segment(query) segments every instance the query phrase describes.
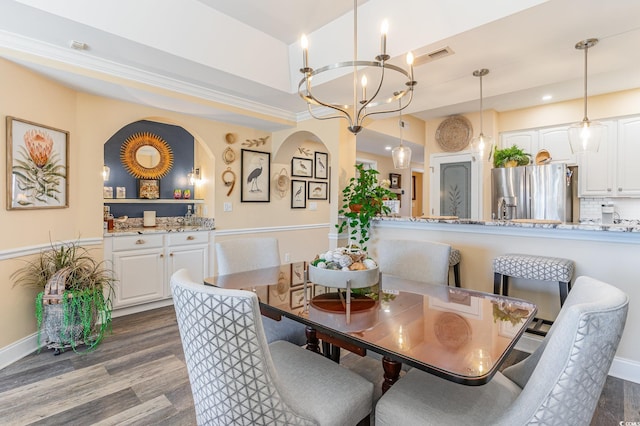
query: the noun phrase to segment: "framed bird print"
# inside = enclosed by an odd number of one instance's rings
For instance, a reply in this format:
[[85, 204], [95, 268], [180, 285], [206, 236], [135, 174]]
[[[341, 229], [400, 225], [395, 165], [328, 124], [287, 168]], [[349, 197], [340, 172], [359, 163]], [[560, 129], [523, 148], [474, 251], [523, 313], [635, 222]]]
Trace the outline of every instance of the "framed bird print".
[[241, 202], [270, 202], [270, 153], [243, 149], [241, 151]]
[[328, 179], [328, 153], [318, 152], [314, 152], [314, 160], [315, 166], [314, 168], [315, 172], [315, 179]]
[[291, 175], [298, 177], [313, 177], [313, 160], [299, 157], [293, 157], [292, 162]]
[[327, 191], [328, 186], [327, 182], [315, 181], [308, 181], [308, 200], [327, 200], [328, 196]]
[[291, 209], [303, 208], [302, 209], [306, 208], [306, 186], [307, 182], [302, 180], [291, 180]]

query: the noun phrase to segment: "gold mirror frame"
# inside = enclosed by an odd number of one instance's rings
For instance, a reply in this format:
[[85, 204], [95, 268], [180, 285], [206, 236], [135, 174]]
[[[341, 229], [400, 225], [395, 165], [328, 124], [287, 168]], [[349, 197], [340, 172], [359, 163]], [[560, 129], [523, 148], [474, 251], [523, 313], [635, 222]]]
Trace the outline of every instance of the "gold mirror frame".
[[[148, 132], [136, 133], [127, 138], [121, 147], [120, 154], [121, 160], [123, 165], [128, 172], [135, 177], [141, 179], [159, 179], [167, 175], [173, 165], [173, 154], [171, 148], [163, 139], [156, 135]], [[155, 167], [149, 168], [142, 165], [137, 161], [136, 156], [137, 150], [144, 146], [150, 146], [156, 149], [159, 153], [160, 157], [160, 161]]]

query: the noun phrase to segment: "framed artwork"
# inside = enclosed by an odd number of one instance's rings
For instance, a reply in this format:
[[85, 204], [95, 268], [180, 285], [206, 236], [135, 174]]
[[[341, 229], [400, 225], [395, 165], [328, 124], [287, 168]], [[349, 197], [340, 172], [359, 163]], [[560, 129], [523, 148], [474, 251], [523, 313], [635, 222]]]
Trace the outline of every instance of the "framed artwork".
[[305, 289], [306, 291], [306, 302], [310, 301], [311, 295], [312, 286], [307, 286], [305, 287], [303, 286], [298, 288], [290, 290], [290, 305], [291, 309], [302, 308], [305, 304]]
[[105, 187], [107, 186], [103, 187], [103, 197], [104, 199], [108, 199], [113, 198], [113, 187]]
[[127, 198], [126, 197], [126, 187], [116, 187], [116, 198], [121, 199]]
[[291, 171], [292, 169], [291, 175], [299, 177], [313, 177], [313, 160], [299, 157], [293, 157], [292, 160]]
[[306, 208], [306, 181], [298, 180], [291, 180], [291, 209], [302, 208]]
[[243, 149], [241, 151], [241, 202], [270, 202], [270, 153]]
[[156, 199], [160, 198], [160, 179], [138, 179], [138, 197], [142, 199]]
[[279, 274], [278, 281], [277, 285], [269, 285], [269, 303], [276, 305], [289, 305], [290, 301], [290, 267], [285, 265], [280, 268]]
[[298, 286], [304, 283], [304, 275], [306, 263], [303, 261], [299, 262], [295, 262], [291, 264], [291, 286], [293, 287]]
[[327, 293], [327, 287], [320, 285], [317, 284], [313, 286], [314, 290], [314, 297], [323, 294]]
[[308, 181], [308, 200], [328, 200], [328, 182]]
[[258, 287], [253, 287], [252, 290], [257, 295], [260, 302], [265, 303], [269, 303], [269, 286], [256, 286]]
[[68, 176], [69, 132], [8, 116], [6, 120], [7, 136], [7, 201], [6, 206], [7, 210], [33, 209], [68, 208]]
[[314, 152], [315, 173], [314, 177], [317, 179], [328, 179], [328, 153], [318, 152]]
[[389, 176], [390, 184], [390, 188], [395, 189], [400, 189], [401, 187], [401, 176], [400, 174], [390, 173]]

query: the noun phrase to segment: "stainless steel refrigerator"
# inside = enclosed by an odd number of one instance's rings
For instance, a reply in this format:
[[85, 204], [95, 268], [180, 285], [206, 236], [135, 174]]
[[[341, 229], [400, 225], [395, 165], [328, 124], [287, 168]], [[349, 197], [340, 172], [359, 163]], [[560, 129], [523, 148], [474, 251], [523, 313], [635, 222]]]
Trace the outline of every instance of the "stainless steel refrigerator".
[[524, 166], [492, 169], [492, 218], [499, 220], [528, 219], [549, 220], [568, 222], [572, 222], [572, 214], [573, 184], [576, 178], [574, 174], [574, 168], [569, 168], [566, 164], [554, 163], [555, 164]]

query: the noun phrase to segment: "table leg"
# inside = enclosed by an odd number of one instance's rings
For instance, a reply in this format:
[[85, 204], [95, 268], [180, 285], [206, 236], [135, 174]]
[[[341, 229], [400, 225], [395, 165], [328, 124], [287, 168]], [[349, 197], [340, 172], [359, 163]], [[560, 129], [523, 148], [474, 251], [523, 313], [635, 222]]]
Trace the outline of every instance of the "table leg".
[[322, 350], [324, 357], [328, 358], [337, 363], [341, 362], [340, 361], [340, 347], [324, 340], [322, 342]]
[[307, 326], [305, 330], [305, 332], [307, 339], [307, 344], [306, 349], [316, 353], [321, 353], [319, 345], [319, 340], [316, 334], [316, 330], [311, 327]]
[[393, 360], [385, 356], [382, 359], [382, 364], [384, 372], [384, 380], [382, 386], [382, 392], [383, 394], [398, 380], [402, 365], [402, 363]]

